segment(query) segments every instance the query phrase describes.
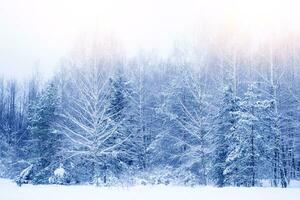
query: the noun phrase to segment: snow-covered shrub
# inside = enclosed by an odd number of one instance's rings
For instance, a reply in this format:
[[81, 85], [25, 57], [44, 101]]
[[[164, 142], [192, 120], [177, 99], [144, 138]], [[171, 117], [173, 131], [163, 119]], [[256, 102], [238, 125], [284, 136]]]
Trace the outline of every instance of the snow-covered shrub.
[[60, 164], [60, 166], [56, 169], [54, 170], [53, 174], [54, 175], [49, 178], [49, 183], [52, 184], [57, 184], [64, 185], [69, 183], [70, 182], [68, 178], [68, 175], [62, 164]]
[[18, 185], [21, 186], [23, 184], [28, 184], [30, 181], [32, 174], [33, 169], [33, 165], [31, 165], [29, 166], [22, 171], [21, 171], [20, 175], [15, 179], [17, 180], [15, 180]]
[[39, 164], [35, 165], [34, 164], [33, 171], [33, 176], [32, 183], [36, 185], [41, 184], [48, 184], [49, 182], [49, 177], [53, 176], [52, 175], [52, 173], [53, 169], [49, 166], [45, 168], [41, 168], [41, 165]]

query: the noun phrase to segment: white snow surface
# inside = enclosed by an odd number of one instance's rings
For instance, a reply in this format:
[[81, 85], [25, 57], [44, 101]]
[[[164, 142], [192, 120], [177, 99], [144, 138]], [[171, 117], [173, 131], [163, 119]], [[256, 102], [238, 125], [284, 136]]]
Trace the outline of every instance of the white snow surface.
[[165, 200], [169, 199], [174, 200], [234, 200], [284, 200], [282, 199], [291, 200], [299, 200], [300, 194], [300, 188], [289, 188], [285, 189], [277, 188], [239, 188], [229, 187], [225, 188], [205, 187], [186, 187], [164, 186], [146, 186], [124, 187], [111, 187], [81, 186], [83, 185], [73, 186], [47, 185], [34, 186], [32, 185], [23, 185], [22, 187], [18, 187], [15, 183], [10, 180], [0, 179], [0, 200], [81, 200], [158, 200], [162, 199]]

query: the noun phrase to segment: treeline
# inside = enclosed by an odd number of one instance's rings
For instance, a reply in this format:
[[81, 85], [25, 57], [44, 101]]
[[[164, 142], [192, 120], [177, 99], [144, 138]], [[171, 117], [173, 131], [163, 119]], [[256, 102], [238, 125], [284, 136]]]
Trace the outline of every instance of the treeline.
[[299, 50], [293, 45], [282, 47], [268, 43], [252, 51], [247, 52], [228, 46], [213, 50], [202, 47], [194, 48], [183, 45], [177, 45], [169, 57], [163, 59], [152, 54], [142, 54], [133, 58], [127, 58], [118, 52], [109, 54], [98, 51], [91, 53], [80, 53], [65, 60], [60, 69], [50, 80], [43, 81], [36, 75], [26, 82], [0, 79], [0, 176], [15, 179], [18, 184], [28, 183], [39, 184], [89, 184], [106, 185], [159, 184], [202, 185], [213, 184], [220, 187], [227, 186], [260, 186], [267, 181], [273, 186], [287, 187], [291, 180], [300, 179], [299, 141], [300, 121], [300, 67]]

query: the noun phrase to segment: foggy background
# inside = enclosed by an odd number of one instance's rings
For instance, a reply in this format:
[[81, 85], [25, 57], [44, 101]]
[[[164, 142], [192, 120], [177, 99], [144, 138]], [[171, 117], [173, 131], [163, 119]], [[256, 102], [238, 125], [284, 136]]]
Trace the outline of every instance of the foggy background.
[[233, 18], [241, 31], [257, 33], [264, 29], [272, 30], [273, 23], [282, 28], [288, 26], [292, 29], [298, 29], [299, 25], [297, 18], [297, 1], [291, 0], [284, 1], [280, 0], [266, 1], [227, 0], [223, 1], [215, 0], [210, 1], [204, 0], [167, 0], [163, 1], [155, 0], [112, 0], [108, 1], [102, 0], [54, 0], [50, 1], [44, 0], [0, 0], [0, 73], [6, 77], [24, 78], [31, 74], [33, 70], [38, 70], [45, 76], [49, 76], [59, 64], [61, 58], [68, 55], [78, 40], [87, 33], [96, 33], [103, 32], [107, 35], [113, 35], [120, 39], [128, 52], [132, 53], [141, 48], [149, 49], [164, 54], [176, 38], [189, 38], [191, 41], [198, 32], [204, 30], [209, 36], [211, 27], [218, 29], [221, 21], [230, 24]]

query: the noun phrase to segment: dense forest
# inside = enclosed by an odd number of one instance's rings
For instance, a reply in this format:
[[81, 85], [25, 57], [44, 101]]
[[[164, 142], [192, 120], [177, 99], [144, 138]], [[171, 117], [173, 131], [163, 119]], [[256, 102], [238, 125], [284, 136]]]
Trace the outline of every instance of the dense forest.
[[198, 185], [233, 186], [263, 186], [264, 181], [275, 187], [287, 187], [291, 180], [300, 179], [300, 47], [294, 39], [285, 40], [282, 44], [278, 38], [272, 38], [256, 45], [220, 42], [229, 40], [197, 41], [192, 44], [176, 42], [169, 56], [159, 56], [153, 52], [142, 52], [134, 56], [127, 56], [114, 41], [95, 41], [90, 45], [79, 46], [71, 55], [63, 59], [57, 72], [49, 79], [43, 81], [39, 73], [33, 73], [32, 77], [22, 81], [2, 77], [0, 81], [0, 177], [13, 179], [20, 185], [28, 183], [39, 184], [95, 184], [101, 186], [148, 184]]

